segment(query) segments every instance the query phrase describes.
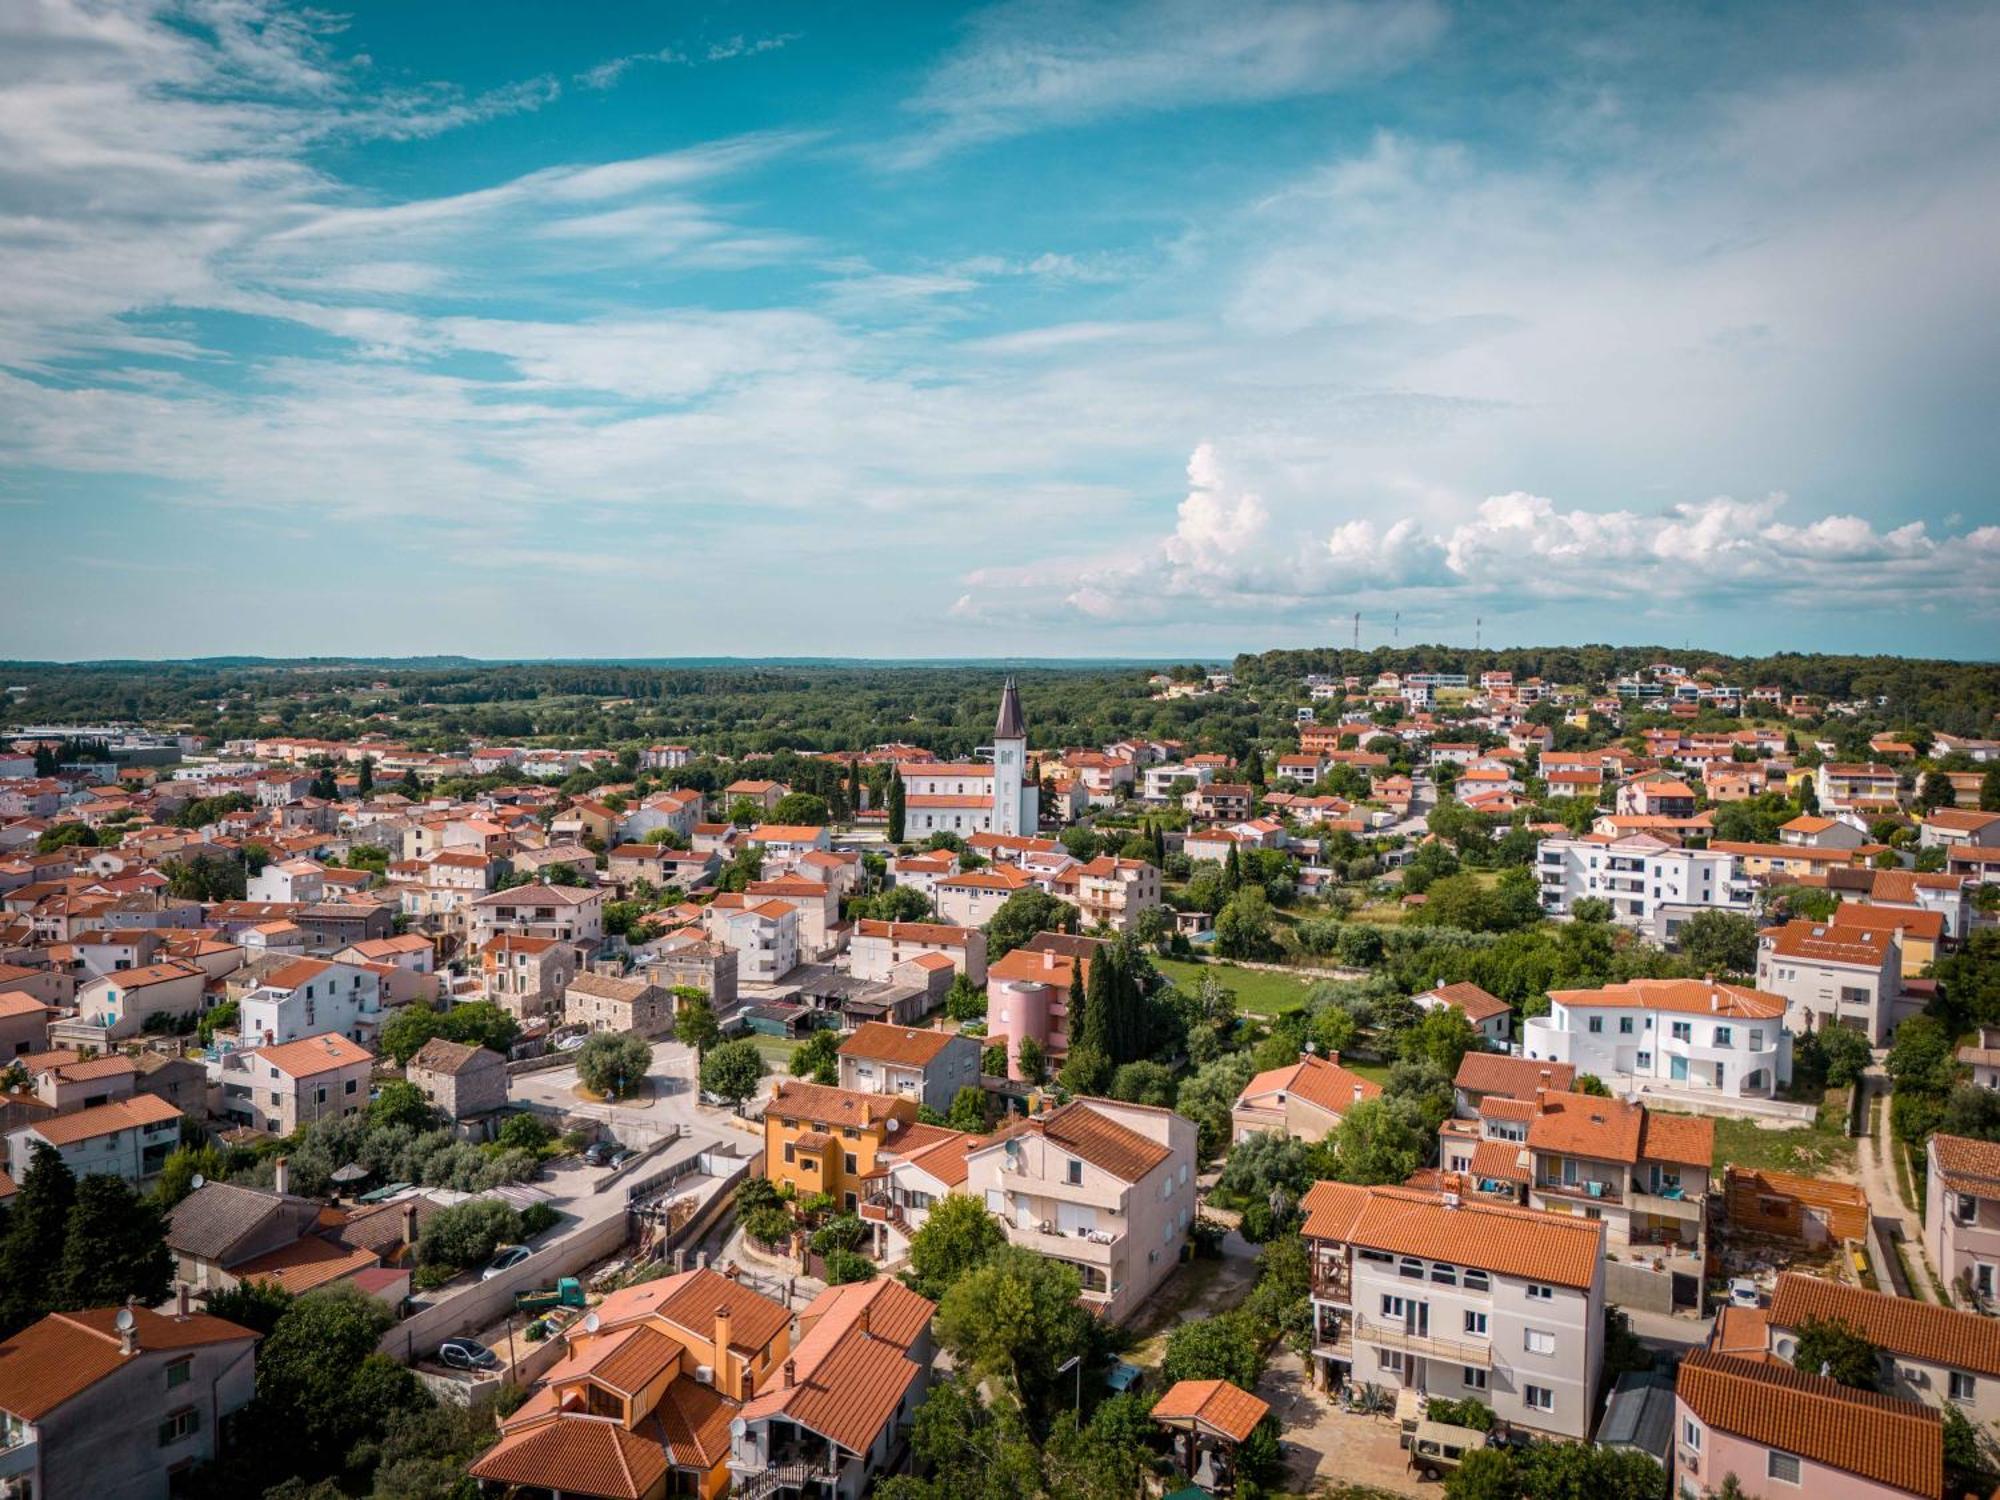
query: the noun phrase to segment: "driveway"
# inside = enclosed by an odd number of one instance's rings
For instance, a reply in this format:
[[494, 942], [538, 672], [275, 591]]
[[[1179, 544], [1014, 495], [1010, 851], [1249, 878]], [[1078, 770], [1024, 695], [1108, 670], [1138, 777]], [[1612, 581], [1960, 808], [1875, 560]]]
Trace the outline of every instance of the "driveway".
[[[1879, 1063], [1865, 1071], [1862, 1083], [1870, 1095], [1863, 1105], [1871, 1124], [1858, 1152], [1858, 1174], [1880, 1233], [1898, 1240], [1913, 1283], [1907, 1293], [1916, 1300], [1935, 1301], [1934, 1273], [1929, 1263], [1922, 1220], [1903, 1199], [1894, 1165], [1893, 1151], [1897, 1149], [1891, 1129], [1888, 1080]], [[1897, 1281], [1893, 1267], [1883, 1267], [1883, 1280]]]
[[1280, 1425], [1284, 1473], [1281, 1489], [1293, 1493], [1310, 1493], [1327, 1483], [1374, 1487], [1394, 1494], [1440, 1497], [1442, 1485], [1422, 1482], [1406, 1466], [1407, 1455], [1400, 1445], [1398, 1421], [1393, 1414], [1363, 1415], [1346, 1413], [1312, 1389], [1303, 1360], [1288, 1349], [1281, 1349], [1266, 1367], [1255, 1393], [1270, 1405]]

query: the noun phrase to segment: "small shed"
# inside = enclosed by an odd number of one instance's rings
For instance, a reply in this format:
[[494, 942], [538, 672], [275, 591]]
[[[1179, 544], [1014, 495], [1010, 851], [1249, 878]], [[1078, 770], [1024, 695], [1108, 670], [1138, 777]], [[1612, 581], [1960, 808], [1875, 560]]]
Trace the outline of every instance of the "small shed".
[[1271, 1408], [1262, 1399], [1223, 1379], [1179, 1382], [1162, 1394], [1152, 1410], [1153, 1420], [1176, 1434], [1182, 1471], [1200, 1483], [1211, 1485], [1233, 1478], [1236, 1451], [1269, 1415]]

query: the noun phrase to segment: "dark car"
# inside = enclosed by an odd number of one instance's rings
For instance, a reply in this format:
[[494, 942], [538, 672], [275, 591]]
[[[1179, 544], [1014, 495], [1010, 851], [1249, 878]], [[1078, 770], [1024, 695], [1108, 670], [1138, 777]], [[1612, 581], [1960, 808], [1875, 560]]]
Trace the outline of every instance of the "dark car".
[[614, 1165], [625, 1153], [624, 1148], [614, 1141], [608, 1140], [600, 1140], [589, 1145], [582, 1154], [585, 1164], [592, 1166], [603, 1166]]

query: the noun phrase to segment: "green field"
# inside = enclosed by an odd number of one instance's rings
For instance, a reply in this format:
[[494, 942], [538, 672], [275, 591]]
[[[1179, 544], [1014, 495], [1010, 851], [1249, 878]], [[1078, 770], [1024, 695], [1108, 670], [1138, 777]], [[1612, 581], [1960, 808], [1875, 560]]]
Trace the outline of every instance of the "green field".
[[1254, 1014], [1271, 1016], [1303, 1003], [1309, 986], [1307, 982], [1289, 975], [1242, 968], [1226, 962], [1207, 963], [1169, 959], [1155, 959], [1155, 967], [1180, 985], [1193, 987], [1205, 976], [1211, 977], [1236, 993], [1239, 1009]]
[[1749, 1119], [1715, 1118], [1714, 1168], [1719, 1172], [1725, 1164], [1789, 1172], [1809, 1176], [1825, 1175], [1829, 1170], [1852, 1170], [1856, 1158], [1856, 1142], [1844, 1134], [1848, 1092], [1843, 1089], [1828, 1089], [1813, 1125], [1767, 1130]]

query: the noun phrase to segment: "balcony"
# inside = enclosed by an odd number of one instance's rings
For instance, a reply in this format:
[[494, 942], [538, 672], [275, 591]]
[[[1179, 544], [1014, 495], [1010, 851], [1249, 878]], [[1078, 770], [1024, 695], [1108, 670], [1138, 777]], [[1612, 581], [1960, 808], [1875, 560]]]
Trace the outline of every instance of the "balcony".
[[1048, 1256], [1085, 1262], [1109, 1268], [1120, 1237], [1108, 1230], [1073, 1231], [1065, 1232], [1050, 1221], [1045, 1229], [1039, 1223], [1024, 1228], [1010, 1220], [1004, 1225], [1008, 1241]]
[[1413, 1331], [1404, 1324], [1387, 1322], [1375, 1317], [1360, 1315], [1355, 1319], [1355, 1337], [1362, 1342], [1489, 1370], [1493, 1363], [1491, 1346], [1489, 1342], [1443, 1338]]
[[1532, 1184], [1534, 1192], [1578, 1201], [1597, 1203], [1620, 1203], [1623, 1195], [1618, 1184], [1604, 1181], [1580, 1179], [1574, 1182], [1555, 1180], [1545, 1181], [1538, 1178]]
[[0, 1428], [0, 1488], [6, 1481], [35, 1473], [39, 1452], [34, 1428], [14, 1422], [13, 1418], [6, 1418], [7, 1428]]
[[1634, 1211], [1657, 1217], [1676, 1219], [1698, 1227], [1703, 1217], [1703, 1204], [1700, 1196], [1689, 1196], [1676, 1192], [1656, 1194], [1639, 1189], [1635, 1184], [1629, 1199], [1629, 1207]]
[[1352, 1299], [1351, 1276], [1345, 1264], [1338, 1267], [1325, 1269], [1314, 1268], [1310, 1284], [1311, 1296], [1318, 1300], [1343, 1304], [1350, 1303]]
[[1354, 1341], [1352, 1319], [1343, 1316], [1323, 1312], [1315, 1322], [1312, 1349], [1316, 1356], [1349, 1359], [1353, 1357]]

